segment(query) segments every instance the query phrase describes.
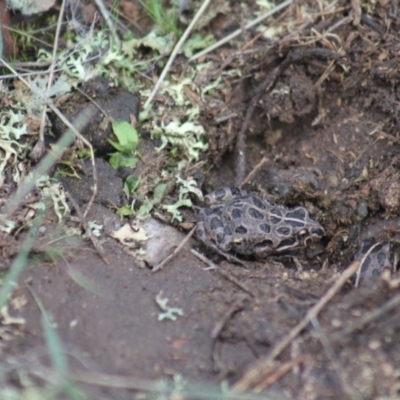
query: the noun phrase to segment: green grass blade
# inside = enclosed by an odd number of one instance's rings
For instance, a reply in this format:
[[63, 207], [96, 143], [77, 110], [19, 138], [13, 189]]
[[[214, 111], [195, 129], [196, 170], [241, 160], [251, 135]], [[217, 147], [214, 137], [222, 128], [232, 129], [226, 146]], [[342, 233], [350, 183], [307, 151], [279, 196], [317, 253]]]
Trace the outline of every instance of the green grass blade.
[[36, 235], [40, 225], [41, 218], [37, 218], [33, 223], [32, 227], [30, 228], [18, 254], [12, 263], [9, 271], [6, 275], [2, 285], [0, 288], [0, 308], [2, 308], [5, 304], [9, 295], [12, 291], [18, 278], [23, 271], [27, 265], [28, 256], [33, 246]]
[[83, 396], [79, 389], [68, 379], [68, 363], [64, 353], [61, 341], [56, 331], [51, 324], [49, 316], [44, 307], [40, 299], [31, 287], [27, 286], [38, 306], [42, 315], [41, 322], [45, 340], [49, 353], [52, 366], [58, 375], [59, 381], [55, 389], [60, 393], [64, 393], [72, 400], [79, 400], [83, 399]]
[[52, 326], [48, 315], [40, 299], [31, 287], [27, 286], [32, 295], [36, 302], [40, 310], [42, 315], [41, 322], [44, 334], [47, 347], [49, 351], [51, 362], [53, 367], [58, 373], [62, 377], [66, 377], [68, 372], [67, 361], [64, 355], [61, 342], [56, 332]]

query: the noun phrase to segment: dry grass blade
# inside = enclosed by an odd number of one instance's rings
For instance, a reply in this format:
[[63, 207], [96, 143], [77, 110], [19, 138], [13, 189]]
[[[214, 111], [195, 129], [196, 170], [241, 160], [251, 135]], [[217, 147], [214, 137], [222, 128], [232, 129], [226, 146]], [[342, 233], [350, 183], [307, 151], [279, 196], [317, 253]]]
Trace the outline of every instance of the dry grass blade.
[[153, 267], [152, 272], [155, 272], [161, 270], [165, 264], [175, 257], [181, 250], [193, 235], [196, 229], [196, 225], [186, 236], [177, 247], [174, 251], [173, 253], [168, 256], [161, 262], [155, 266]]
[[[56, 63], [57, 59], [56, 55], [58, 47], [58, 43], [64, 14], [66, 0], [63, 0], [61, 6], [58, 19], [57, 26], [53, 47], [52, 62], [49, 69], [49, 75], [47, 89], [47, 97], [49, 98], [50, 93], [53, 81]], [[39, 160], [45, 152], [44, 135], [44, 131], [46, 119], [47, 111], [47, 105], [44, 104], [41, 119], [40, 126], [39, 139], [31, 153], [31, 157], [35, 160]]]
[[215, 269], [218, 273], [229, 281], [234, 284], [242, 290], [247, 293], [253, 297], [255, 297], [255, 295], [251, 289], [250, 289], [244, 284], [232, 276], [232, 275], [225, 271], [217, 265], [198, 252], [192, 248], [191, 253], [193, 254], [199, 259], [208, 265], [213, 269]]
[[247, 295], [246, 297], [241, 297], [235, 300], [235, 301], [228, 309], [224, 314], [220, 321], [217, 322], [214, 326], [211, 332], [211, 335], [212, 339], [216, 339], [219, 336], [223, 329], [227, 324], [227, 323], [235, 313], [243, 309], [244, 304], [246, 299], [247, 299]]
[[316, 318], [319, 313], [344, 285], [348, 280], [359, 268], [359, 261], [355, 261], [344, 271], [335, 283], [317, 303], [312, 307], [308, 311], [303, 319], [274, 347], [269, 356], [256, 362], [233, 387], [233, 392], [242, 392], [249, 389], [254, 385], [263, 380], [265, 376], [265, 372], [270, 370], [270, 367], [276, 357], [278, 357], [286, 348], [301, 332], [312, 320]]
[[255, 393], [259, 393], [267, 388], [286, 374], [293, 369], [302, 363], [304, 359], [300, 357], [297, 358], [276, 366], [271, 370], [271, 374], [268, 374], [263, 381], [258, 384], [255, 388]]
[[[204, 50], [198, 53], [191, 57], [188, 61], [191, 62], [213, 51], [234, 38], [238, 36], [242, 33], [242, 29], [238, 29], [232, 33], [211, 46]], [[245, 25], [244, 29], [249, 29], [263, 21], [281, 10], [292, 4], [294, 0], [287, 0], [281, 4], [277, 6], [272, 10], [271, 10], [257, 18], [246, 25]]]
[[397, 295], [388, 301], [381, 307], [377, 308], [359, 319], [355, 321], [355, 323], [339, 332], [331, 336], [331, 341], [336, 342], [340, 341], [354, 333], [360, 330], [370, 323], [376, 319], [382, 317], [386, 313], [390, 311], [399, 307], [400, 305], [400, 295]]
[[200, 8], [189, 25], [180, 39], [176, 45], [156, 84], [144, 105], [144, 109], [147, 109], [158, 91], [161, 85], [175, 58], [183, 44], [188, 37], [197, 22], [208, 6], [212, 0], [205, 0]]
[[113, 39], [116, 44], [120, 46], [120, 40], [119, 40], [117, 32], [109, 13], [102, 0], [94, 0], [94, 2], [97, 6], [99, 10], [107, 24], [112, 34]]
[[262, 167], [269, 161], [267, 157], [263, 157], [261, 160], [252, 170], [247, 176], [241, 183], [239, 186], [241, 188], [245, 185], [250, 182]]
[[0, 310], [5, 305], [10, 294], [14, 289], [17, 281], [19, 277], [23, 271], [27, 266], [27, 260], [29, 255], [31, 251], [40, 226], [41, 218], [36, 219], [32, 226], [29, 230], [21, 246], [18, 254], [13, 261], [10, 267], [9, 271], [2, 280], [2, 283], [0, 287]]

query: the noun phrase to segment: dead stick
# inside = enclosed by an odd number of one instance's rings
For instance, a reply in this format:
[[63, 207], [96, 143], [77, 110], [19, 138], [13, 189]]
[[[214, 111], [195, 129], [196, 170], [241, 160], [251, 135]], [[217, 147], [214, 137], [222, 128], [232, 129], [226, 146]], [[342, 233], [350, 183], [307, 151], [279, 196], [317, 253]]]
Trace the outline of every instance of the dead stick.
[[180, 252], [180, 251], [185, 245], [188, 241], [193, 235], [196, 229], [196, 225], [186, 236], [180, 243], [176, 248], [173, 253], [168, 256], [161, 262], [153, 267], [152, 272], [155, 272], [163, 268], [164, 265], [173, 258], [176, 254]]
[[360, 263], [359, 261], [354, 261], [342, 274], [335, 283], [315, 305], [309, 309], [305, 316], [274, 348], [268, 357], [262, 359], [256, 362], [252, 366], [237, 383], [233, 386], [232, 391], [237, 392], [242, 392], [248, 389], [253, 385], [264, 379], [264, 371], [270, 366], [274, 359], [280, 355], [285, 349], [302, 331], [310, 322], [312, 319], [316, 318], [319, 313], [325, 306], [344, 285], [353, 274], [358, 270]]
[[266, 163], [269, 161], [267, 157], [264, 156], [261, 160], [253, 169], [247, 176], [240, 185], [239, 187], [241, 188], [251, 180], [256, 174], [264, 165]]
[[221, 275], [244, 291], [249, 294], [253, 297], [256, 297], [254, 293], [245, 285], [239, 281], [227, 272], [225, 271], [217, 265], [198, 252], [192, 248], [191, 253], [193, 254], [202, 261], [207, 264], [214, 269]]
[[331, 336], [330, 340], [335, 343], [335, 342], [342, 341], [345, 337], [350, 335], [357, 331], [362, 329], [366, 325], [370, 323], [384, 314], [399, 306], [400, 304], [400, 295], [397, 295], [390, 300], [381, 307], [374, 310], [367, 314], [359, 320], [357, 320], [354, 324], [343, 330]]

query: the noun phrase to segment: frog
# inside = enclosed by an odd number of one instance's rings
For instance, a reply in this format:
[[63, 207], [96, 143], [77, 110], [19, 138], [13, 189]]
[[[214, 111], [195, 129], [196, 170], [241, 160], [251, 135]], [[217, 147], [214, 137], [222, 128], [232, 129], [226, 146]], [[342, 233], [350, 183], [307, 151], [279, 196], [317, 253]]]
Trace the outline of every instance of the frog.
[[269, 256], [283, 253], [306, 247], [313, 241], [321, 239], [326, 234], [321, 224], [310, 217], [307, 209], [300, 206], [291, 208], [274, 202], [267, 195], [251, 194], [238, 188], [228, 187], [219, 189], [205, 196], [204, 201], [205, 207], [201, 209], [197, 217], [196, 236], [201, 243], [225, 255], [231, 252], [244, 256], [253, 256], [257, 259], [264, 259]]

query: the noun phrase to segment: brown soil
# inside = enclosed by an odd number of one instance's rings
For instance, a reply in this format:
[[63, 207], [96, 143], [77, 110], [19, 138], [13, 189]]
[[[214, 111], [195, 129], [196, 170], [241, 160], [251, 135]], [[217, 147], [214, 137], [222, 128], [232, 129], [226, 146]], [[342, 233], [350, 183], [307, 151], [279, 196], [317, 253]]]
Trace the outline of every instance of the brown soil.
[[[206, 101], [202, 119], [209, 133], [210, 157], [215, 166], [205, 178], [216, 187], [232, 185], [235, 179], [236, 154], [233, 150], [248, 106], [265, 79], [273, 82], [258, 100], [247, 132], [246, 145], [246, 173], [251, 172], [264, 156], [267, 160], [250, 184], [249, 189], [269, 193], [279, 203], [306, 206], [326, 230], [326, 238], [302, 254], [270, 258], [263, 263], [248, 259], [249, 271], [217, 258], [217, 263], [232, 279], [217, 270], [210, 270], [185, 248], [158, 273], [139, 266], [114, 238], [106, 237], [103, 246], [109, 265], [102, 260], [89, 242], [79, 244], [66, 242], [58, 247], [64, 257], [52, 262], [38, 262], [24, 274], [9, 303], [9, 314], [26, 319], [24, 324], [1, 325], [1, 355], [17, 369], [22, 367], [41, 380], [47, 378], [40, 366], [49, 365], [49, 356], [43, 335], [40, 309], [25, 285], [30, 286], [39, 297], [50, 316], [66, 352], [71, 372], [84, 390], [88, 399], [134, 398], [128, 382], [182, 376], [188, 382], [215, 387], [223, 380], [265, 393], [265, 398], [294, 399], [394, 399], [400, 397], [398, 374], [400, 363], [398, 303], [398, 275], [368, 281], [356, 289], [348, 282], [267, 368], [261, 369], [257, 361], [263, 360], [337, 280], [339, 275], [351, 262], [364, 239], [392, 241], [394, 249], [399, 240], [400, 198], [399, 111], [398, 32], [400, 25], [397, 9], [388, 4], [363, 11], [363, 19], [357, 23], [346, 22], [317, 45], [302, 45], [289, 39], [277, 45], [255, 42], [260, 51], [226, 61], [227, 48], [214, 53], [215, 70], [241, 67], [245, 78], [240, 83], [228, 82], [231, 94]], [[100, 222], [107, 218], [114, 227], [122, 224], [105, 206], [107, 199], [118, 205], [120, 200], [115, 192], [121, 183], [110, 185], [110, 173], [99, 173], [99, 186], [103, 191], [87, 219]], [[338, 11], [303, 30], [301, 36], [307, 37], [312, 28], [322, 32], [352, 12], [347, 2], [341, 2]], [[161, 291], [169, 306], [181, 309], [184, 313], [175, 320], [157, 320], [161, 311], [155, 300]], [[105, 375], [131, 377], [117, 390]], [[214, 121], [220, 111], [234, 113], [236, 117], [220, 123]], [[18, 385], [22, 384], [9, 366], [6, 378]], [[254, 382], [244, 373], [252, 369], [259, 372]], [[79, 187], [74, 189], [81, 205], [86, 201]], [[300, 48], [303, 53], [295, 62], [288, 61]], [[7, 259], [17, 252], [17, 243], [14, 250], [4, 250]], [[212, 100], [219, 100], [221, 109], [211, 109]], [[201, 248], [214, 261], [216, 256]], [[194, 239], [190, 246], [200, 247]], [[224, 22], [232, 29], [229, 18]], [[333, 58], [340, 50], [341, 58]]]

